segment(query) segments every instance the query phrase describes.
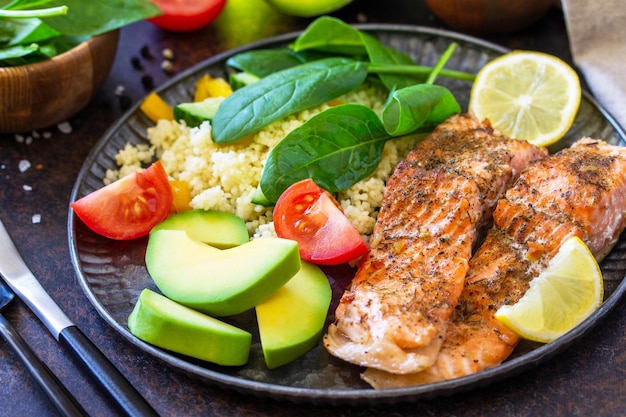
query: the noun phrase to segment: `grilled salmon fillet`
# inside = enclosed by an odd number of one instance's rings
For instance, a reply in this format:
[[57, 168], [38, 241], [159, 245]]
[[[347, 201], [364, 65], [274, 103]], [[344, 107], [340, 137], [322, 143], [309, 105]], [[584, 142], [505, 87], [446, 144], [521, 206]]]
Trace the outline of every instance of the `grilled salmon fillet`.
[[397, 373], [413, 373], [428, 367], [434, 362], [444, 337], [447, 322], [456, 305], [462, 289], [472, 251], [482, 229], [488, 228], [495, 205], [529, 162], [545, 156], [547, 152], [526, 142], [507, 138], [496, 133], [487, 122], [480, 122], [469, 114], [454, 116], [439, 126], [410, 152], [406, 159], [399, 164], [387, 183], [385, 195], [370, 242], [370, 251], [362, 260], [350, 285], [342, 297], [335, 313], [335, 320], [324, 337], [324, 345], [331, 354], [351, 363]]
[[497, 206], [494, 212], [494, 224], [483, 243], [469, 263], [470, 267], [459, 303], [449, 322], [443, 345], [433, 366], [421, 372], [403, 375], [396, 375], [372, 369], [367, 369], [362, 377], [376, 388], [388, 388], [431, 383], [464, 376], [499, 365], [510, 355], [520, 338], [494, 318], [494, 314], [500, 306], [517, 302], [528, 289], [530, 281], [546, 268], [550, 260], [569, 237], [577, 236], [585, 242], [599, 262], [612, 249], [626, 225], [626, 148], [583, 137], [570, 148], [547, 158], [531, 163]]

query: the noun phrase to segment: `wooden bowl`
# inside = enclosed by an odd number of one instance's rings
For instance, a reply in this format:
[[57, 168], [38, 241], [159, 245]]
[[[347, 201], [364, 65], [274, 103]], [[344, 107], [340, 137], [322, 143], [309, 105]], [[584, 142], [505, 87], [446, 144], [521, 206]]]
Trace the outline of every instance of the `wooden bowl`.
[[504, 34], [516, 32], [530, 25], [545, 15], [549, 9], [558, 3], [554, 0], [424, 0], [427, 7], [441, 20], [453, 28], [458, 30], [480, 34]]
[[25, 132], [52, 126], [67, 119], [86, 106], [96, 91], [102, 86], [112, 66], [118, 48], [119, 31], [117, 30], [90, 39], [70, 50], [53, 58], [33, 64], [0, 68], [0, 133], [8, 133]]

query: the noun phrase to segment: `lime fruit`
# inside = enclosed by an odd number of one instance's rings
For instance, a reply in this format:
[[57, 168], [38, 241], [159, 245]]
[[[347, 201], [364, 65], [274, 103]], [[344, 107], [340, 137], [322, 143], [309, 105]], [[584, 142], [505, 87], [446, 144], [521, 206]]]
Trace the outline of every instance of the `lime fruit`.
[[281, 12], [288, 15], [302, 17], [311, 17], [318, 16], [332, 12], [344, 7], [353, 0], [266, 0], [268, 4], [272, 5], [276, 9]]
[[545, 53], [530, 51], [515, 51], [503, 55], [489, 62], [478, 72], [471, 91], [469, 106], [469, 111], [473, 113], [481, 120], [487, 118], [493, 126], [509, 137], [526, 140], [538, 146], [547, 146], [560, 140], [567, 132], [573, 123], [578, 111], [582, 95], [579, 77], [572, 67], [557, 57]]

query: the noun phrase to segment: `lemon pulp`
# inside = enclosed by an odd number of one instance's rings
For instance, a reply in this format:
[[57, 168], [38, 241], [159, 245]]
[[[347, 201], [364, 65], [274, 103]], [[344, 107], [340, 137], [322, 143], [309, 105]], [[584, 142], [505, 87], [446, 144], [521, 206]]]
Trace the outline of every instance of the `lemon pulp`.
[[493, 126], [509, 137], [526, 140], [538, 146], [547, 146], [556, 142], [565, 135], [573, 123], [579, 108], [582, 95], [579, 78], [575, 70], [565, 62], [554, 56], [540, 52], [528, 51], [515, 51], [499, 57], [487, 63], [477, 74], [470, 96], [469, 110], [482, 120], [488, 118]]
[[530, 282], [530, 287], [522, 298], [515, 305], [499, 307], [494, 317], [523, 338], [545, 343], [552, 341], [571, 330], [598, 309], [603, 299], [603, 281], [599, 265], [585, 243], [576, 236], [565, 241], [546, 269]]

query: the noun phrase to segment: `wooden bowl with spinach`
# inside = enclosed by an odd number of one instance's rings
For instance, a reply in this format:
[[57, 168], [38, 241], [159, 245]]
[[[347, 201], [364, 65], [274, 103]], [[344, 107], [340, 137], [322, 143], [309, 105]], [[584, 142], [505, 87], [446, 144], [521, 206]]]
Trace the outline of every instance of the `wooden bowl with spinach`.
[[118, 48], [119, 30], [122, 26], [160, 14], [160, 10], [150, 0], [112, 0], [105, 2], [86, 2], [82, 0], [15, 0], [10, 2], [0, 1], [0, 133], [17, 133], [48, 127], [65, 120], [79, 111], [88, 104], [93, 95], [103, 84], [113, 63]]

